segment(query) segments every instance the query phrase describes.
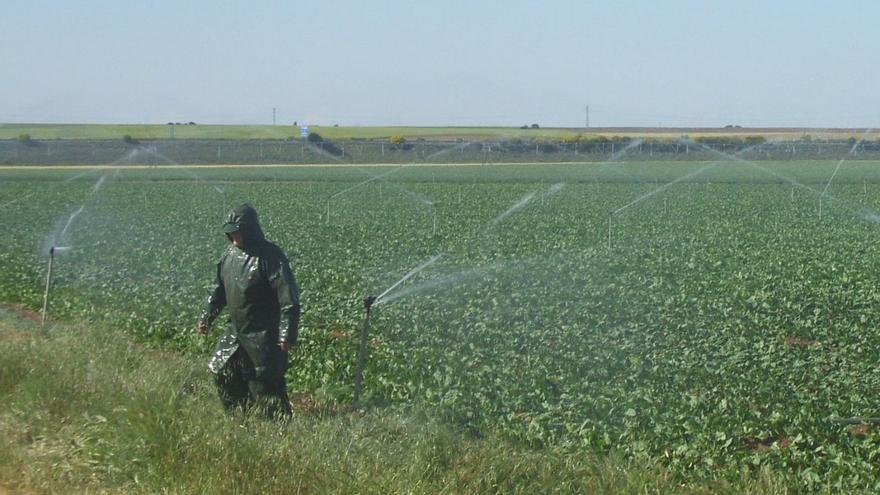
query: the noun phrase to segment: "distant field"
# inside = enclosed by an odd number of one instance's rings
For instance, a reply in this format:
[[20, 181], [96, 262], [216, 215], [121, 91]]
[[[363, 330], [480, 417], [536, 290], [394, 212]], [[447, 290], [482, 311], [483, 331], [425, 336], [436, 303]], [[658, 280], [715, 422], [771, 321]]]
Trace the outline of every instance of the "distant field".
[[[861, 129], [756, 128], [625, 128], [557, 128], [521, 129], [514, 127], [387, 127], [335, 126], [311, 125], [310, 130], [330, 139], [379, 139], [397, 135], [412, 138], [447, 140], [532, 138], [536, 137], [557, 138], [576, 135], [613, 137], [618, 136], [665, 138], [676, 138], [686, 135], [691, 137], [723, 135], [728, 136], [749, 136], [759, 135], [775, 139], [796, 140], [808, 135], [815, 139], [845, 139], [852, 137], [874, 140], [880, 138], [880, 130], [866, 132]], [[171, 137], [172, 126], [161, 124], [125, 125], [74, 124], [0, 124], [0, 139], [14, 139], [23, 134], [28, 134], [34, 139], [120, 139], [127, 134], [138, 139], [165, 139]], [[179, 125], [173, 128], [174, 137], [182, 139], [284, 139], [299, 136], [299, 128], [289, 125]]]

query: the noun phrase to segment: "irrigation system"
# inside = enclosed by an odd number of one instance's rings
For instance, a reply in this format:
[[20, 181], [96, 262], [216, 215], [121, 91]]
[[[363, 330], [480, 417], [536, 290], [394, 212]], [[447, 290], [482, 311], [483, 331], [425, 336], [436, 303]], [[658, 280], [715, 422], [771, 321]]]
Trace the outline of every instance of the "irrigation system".
[[46, 283], [41, 314], [41, 325], [45, 325], [49, 301], [49, 295], [52, 279], [52, 274], [55, 250], [55, 246], [52, 246], [49, 251], [49, 258]]
[[365, 314], [361, 327], [360, 339], [356, 367], [356, 371], [354, 384], [353, 407], [360, 407], [360, 397], [363, 379], [363, 371], [365, 359], [372, 305], [378, 300], [377, 296], [369, 295], [363, 299]]
[[429, 266], [433, 264], [444, 255], [441, 253], [434, 256], [429, 259], [410, 271], [387, 289], [377, 296], [373, 295], [369, 295], [363, 298], [364, 314], [364, 318], [362, 322], [361, 329], [358, 355], [356, 365], [353, 402], [354, 407], [360, 407], [360, 396], [362, 388], [363, 376], [363, 372], [366, 356], [366, 351], [368, 340], [368, 336], [372, 306], [378, 304], [382, 299], [396, 288], [409, 279]]

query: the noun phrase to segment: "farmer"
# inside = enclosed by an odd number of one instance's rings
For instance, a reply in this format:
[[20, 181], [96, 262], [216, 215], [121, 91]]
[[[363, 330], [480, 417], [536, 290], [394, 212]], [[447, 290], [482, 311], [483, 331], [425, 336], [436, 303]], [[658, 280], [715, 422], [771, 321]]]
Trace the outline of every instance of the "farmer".
[[268, 416], [275, 418], [288, 417], [292, 413], [288, 398], [285, 377], [289, 349], [297, 344], [300, 309], [298, 288], [287, 258], [280, 248], [265, 238], [259, 224], [256, 210], [247, 203], [228, 212], [223, 230], [230, 242], [217, 265], [215, 285], [205, 304], [198, 321], [198, 333], [207, 334], [212, 324], [224, 307], [228, 307], [229, 317], [228, 325], [218, 340], [208, 367], [214, 375], [222, 403], [228, 410], [238, 408], [245, 410], [255, 406]]

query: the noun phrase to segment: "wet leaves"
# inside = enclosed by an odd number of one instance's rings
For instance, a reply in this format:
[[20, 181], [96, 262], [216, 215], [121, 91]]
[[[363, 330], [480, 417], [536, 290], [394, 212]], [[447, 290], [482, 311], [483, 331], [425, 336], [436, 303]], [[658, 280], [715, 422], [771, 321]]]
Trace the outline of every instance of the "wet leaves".
[[[440, 233], [433, 233], [432, 213], [401, 189], [357, 189], [333, 203], [332, 224], [325, 223], [326, 197], [346, 187], [346, 183], [225, 183], [226, 202], [255, 201], [270, 235], [294, 260], [304, 300], [302, 347], [293, 354], [289, 378], [305, 409], [350, 401], [363, 295], [381, 293], [414, 267], [442, 251], [444, 258], [400, 286], [401, 297], [373, 309], [364, 392], [367, 404], [428, 408], [473, 431], [495, 430], [524, 443], [553, 443], [662, 458], [674, 468], [711, 477], [767, 465], [800, 471], [805, 488], [817, 481], [876, 480], [877, 431], [830, 424], [827, 417], [880, 416], [878, 315], [880, 268], [876, 254], [877, 226], [843, 208], [828, 208], [821, 223], [809, 196], [790, 201], [790, 185], [728, 183], [678, 184], [615, 217], [612, 250], [607, 250], [607, 211], [651, 191], [651, 184], [572, 183], [544, 201], [534, 201], [493, 225], [492, 219], [541, 185], [488, 176], [483, 184], [405, 182], [402, 186], [435, 201]], [[222, 200], [212, 188], [194, 183], [159, 183], [149, 186], [155, 205], [146, 212], [138, 201], [142, 184], [108, 181], [70, 229], [72, 251], [59, 258], [51, 314], [78, 319], [102, 319], [156, 344], [206, 352], [211, 343], [193, 336], [191, 327], [224, 240], [219, 232]], [[30, 183], [40, 202], [18, 206], [15, 249], [0, 251], [4, 268], [0, 296], [39, 307], [46, 260], [32, 250], [57, 220], [79, 207], [92, 184], [82, 183], [76, 191], [45, 191]], [[837, 195], [852, 203], [875, 207], [858, 186], [835, 185]]]

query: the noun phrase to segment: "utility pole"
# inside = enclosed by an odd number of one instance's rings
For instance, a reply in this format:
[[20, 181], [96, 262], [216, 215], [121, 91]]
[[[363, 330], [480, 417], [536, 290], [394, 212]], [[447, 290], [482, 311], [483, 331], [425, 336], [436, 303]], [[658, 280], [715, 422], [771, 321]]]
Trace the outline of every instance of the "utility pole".
[[588, 104], [585, 108], [585, 114], [586, 118], [585, 123], [585, 127], [588, 128], [590, 127], [590, 118], [589, 114], [590, 112], [590, 108]]

